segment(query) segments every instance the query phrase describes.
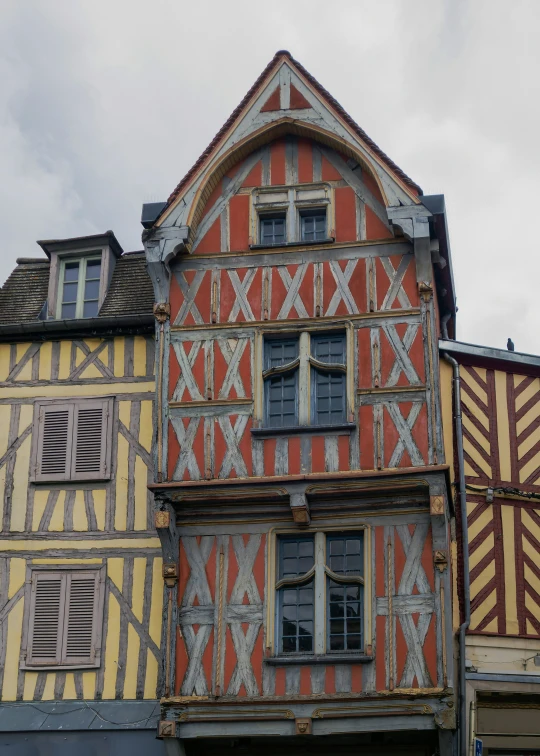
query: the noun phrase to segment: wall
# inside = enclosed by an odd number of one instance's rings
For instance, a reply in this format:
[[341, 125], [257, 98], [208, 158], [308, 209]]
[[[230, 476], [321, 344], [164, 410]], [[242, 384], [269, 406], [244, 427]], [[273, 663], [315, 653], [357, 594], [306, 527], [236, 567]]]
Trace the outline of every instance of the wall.
[[[24, 700], [111, 699], [156, 698], [161, 657], [161, 618], [163, 587], [161, 572], [161, 549], [153, 525], [153, 500], [146, 487], [152, 476], [152, 455], [154, 380], [154, 338], [137, 336], [109, 339], [64, 340], [0, 345], [0, 476], [2, 493], [0, 548], [0, 689], [2, 701]], [[24, 609], [24, 589], [27, 565], [106, 564], [105, 612], [101, 667], [97, 670], [36, 672], [18, 670]], [[40, 398], [114, 396], [112, 478], [106, 483], [29, 483], [34, 401]]]

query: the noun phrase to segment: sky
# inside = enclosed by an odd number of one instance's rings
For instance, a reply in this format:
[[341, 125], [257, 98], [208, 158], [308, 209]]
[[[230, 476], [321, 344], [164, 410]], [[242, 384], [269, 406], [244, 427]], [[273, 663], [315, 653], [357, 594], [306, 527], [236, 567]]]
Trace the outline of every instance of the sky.
[[17, 257], [42, 255], [35, 240], [79, 236], [112, 229], [125, 250], [141, 249], [141, 203], [165, 200], [278, 49], [288, 49], [332, 94], [365, 131], [428, 194], [445, 194], [458, 305], [458, 340], [504, 348], [509, 335], [519, 351], [540, 354], [540, 309], [537, 292], [540, 275], [539, 244], [534, 224], [540, 209], [540, 132], [539, 63], [540, 4], [535, 0], [388, 0], [274, 0], [270, 4], [241, 0], [32, 0], [0, 0], [0, 221], [3, 233], [0, 282], [9, 275]]

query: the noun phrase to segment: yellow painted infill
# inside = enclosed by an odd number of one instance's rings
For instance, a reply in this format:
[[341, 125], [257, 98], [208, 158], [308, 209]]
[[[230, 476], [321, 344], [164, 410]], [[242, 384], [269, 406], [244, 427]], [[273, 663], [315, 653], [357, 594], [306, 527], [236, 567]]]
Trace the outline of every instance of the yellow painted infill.
[[52, 356], [52, 341], [47, 341], [42, 343], [39, 352], [39, 361], [38, 376], [39, 380], [49, 380], [51, 376]]
[[526, 632], [529, 634], [536, 634], [536, 628], [534, 627], [529, 619], [527, 619], [526, 622]]
[[[462, 406], [472, 414], [478, 422], [482, 425], [485, 430], [489, 433], [489, 419], [487, 415], [481, 410], [477, 406], [467, 395], [462, 392]], [[464, 411], [462, 418], [466, 416]]]
[[116, 337], [114, 340], [114, 375], [117, 377], [123, 377], [125, 373], [124, 359], [125, 351], [125, 337]]
[[146, 376], [146, 341], [144, 337], [140, 336], [136, 336], [134, 339], [134, 376]]
[[528, 555], [535, 564], [537, 564], [539, 560], [539, 554], [533, 545], [529, 542], [527, 538], [524, 537], [522, 540], [522, 544], [524, 553]]
[[77, 697], [75, 686], [74, 677], [74, 672], [66, 672], [65, 685], [64, 687], [63, 700], [75, 700]]
[[525, 607], [534, 615], [532, 616], [538, 617], [538, 606], [535, 600], [525, 591]]
[[66, 490], [61, 490], [53, 510], [48, 530], [52, 532], [62, 532], [64, 529], [64, 518]]
[[531, 533], [537, 541], [540, 541], [540, 528], [530, 516], [526, 509], [522, 509], [522, 523], [523, 527], [530, 531]]
[[534, 473], [536, 469], [540, 466], [540, 453], [537, 453], [520, 469], [519, 474], [520, 482], [524, 483], [530, 475]]
[[46, 505], [49, 493], [49, 491], [44, 489], [36, 488], [34, 495], [34, 501], [32, 525], [32, 531], [38, 531], [39, 527]]
[[512, 506], [502, 505], [501, 509], [503, 544], [504, 566], [505, 596], [506, 612], [506, 632], [509, 634], [519, 634], [519, 627], [517, 613], [517, 606], [515, 550], [514, 511]]
[[26, 576], [26, 560], [19, 558], [12, 558], [10, 561], [9, 576], [8, 599], [11, 599], [20, 588], [24, 585]]
[[107, 572], [108, 576], [116, 586], [120, 592], [122, 592], [123, 584], [123, 576], [124, 558], [110, 558], [107, 562]]
[[468, 373], [463, 370], [461, 373], [461, 379], [478, 398], [486, 405], [488, 404], [488, 399], [486, 391], [481, 387], [477, 381], [475, 376]]
[[[540, 426], [534, 429], [527, 438], [519, 445], [518, 450], [518, 459], [521, 460], [524, 455], [528, 453], [531, 448], [540, 440]], [[540, 403], [537, 409], [539, 410], [538, 414], [540, 414]], [[535, 418], [531, 418], [530, 423]]]
[[[540, 595], [540, 581], [526, 563], [524, 566], [524, 575], [525, 579], [537, 594]], [[536, 616], [538, 616], [538, 606], [536, 609]]]
[[142, 459], [137, 456], [135, 460], [135, 530], [147, 530], [147, 501], [148, 493], [147, 489], [148, 475], [148, 469]]
[[527, 388], [525, 388], [521, 394], [516, 397], [515, 403], [516, 413], [537, 393], [540, 387], [539, 380], [538, 378], [535, 378]]
[[94, 508], [98, 530], [103, 531], [105, 528], [106, 497], [106, 491], [103, 489], [95, 489], [93, 493]]
[[150, 454], [152, 446], [153, 425], [152, 414], [153, 408], [152, 401], [142, 401], [141, 404], [140, 425], [139, 438], [139, 442]]
[[498, 630], [498, 619], [494, 618], [486, 627], [484, 631], [485, 632], [497, 632]]
[[56, 672], [47, 673], [46, 678], [42, 700], [54, 700], [55, 698], [54, 690], [56, 678]]
[[119, 419], [129, 430], [130, 422], [131, 401], [123, 401], [119, 402]]
[[12, 504], [10, 530], [22, 532], [25, 528], [25, 519], [27, 500], [28, 476], [31, 448], [31, 437], [28, 436], [18, 450], [16, 457], [13, 480]]
[[469, 566], [470, 570], [474, 569], [481, 561], [494, 547], [494, 534], [490, 533], [486, 538], [474, 552], [470, 555], [469, 560]]
[[158, 663], [152, 652], [148, 648], [147, 653], [147, 663], [144, 690], [144, 699], [152, 699], [156, 697], [157, 691]]
[[118, 602], [112, 593], [109, 594], [108, 629], [106, 643], [104, 666], [104, 676], [103, 699], [115, 699], [115, 694], [116, 676], [118, 668], [119, 644], [120, 616], [120, 610]]
[[64, 550], [68, 549], [73, 550], [79, 549], [87, 551], [90, 549], [95, 549], [97, 555], [103, 549], [112, 549], [119, 550], [123, 548], [134, 549], [140, 548], [145, 549], [151, 548], [156, 549], [160, 549], [160, 543], [158, 537], [145, 538], [123, 539], [84, 540], [83, 538], [75, 540], [55, 540], [52, 536], [51, 539], [35, 541], [31, 540], [13, 540], [8, 537], [0, 539], [0, 551], [22, 551], [26, 552], [33, 551], [37, 554], [41, 551], [47, 551], [53, 549]]
[[0, 456], [3, 456], [7, 450], [8, 446], [10, 419], [12, 408], [10, 405], [0, 405]]
[[513, 375], [514, 388], [516, 388], [525, 380], [526, 376], [515, 374]]
[[464, 451], [470, 456], [472, 460], [483, 472], [486, 477], [491, 477], [491, 468], [489, 464], [481, 455], [472, 445], [468, 440], [464, 438], [463, 443]]
[[37, 680], [38, 674], [37, 672], [25, 671], [24, 677], [23, 700], [27, 701], [29, 700], [33, 700], [34, 693]]
[[494, 589], [490, 594], [471, 615], [470, 627], [473, 629], [478, 626], [496, 604], [496, 590]]
[[128, 470], [128, 462], [129, 446], [127, 441], [123, 436], [119, 434], [117, 444], [117, 465], [116, 488], [115, 529], [119, 531], [126, 530], [127, 524]]
[[511, 470], [510, 440], [509, 419], [507, 402], [506, 373], [499, 371], [495, 371], [496, 407], [498, 442], [501, 478], [508, 481], [512, 479]]
[[133, 572], [132, 610], [134, 614], [140, 622], [142, 622], [143, 614], [144, 585], [146, 565], [146, 557], [137, 557], [134, 559]]
[[136, 689], [140, 643], [139, 637], [132, 624], [128, 624], [128, 637], [127, 662], [123, 693], [124, 699], [136, 699]]
[[16, 700], [18, 674], [23, 618], [24, 601], [20, 600], [9, 613], [7, 621], [7, 645], [4, 671], [2, 695], [2, 700], [7, 701], [11, 701]]
[[483, 530], [485, 526], [491, 522], [493, 518], [493, 506], [490, 506], [469, 526], [468, 531], [469, 543]]
[[73, 513], [73, 531], [88, 531], [88, 521], [85, 508], [84, 493], [81, 489], [76, 491]]
[[516, 432], [518, 436], [535, 420], [540, 416], [540, 402], [536, 402], [516, 423]]
[[10, 358], [10, 354], [11, 346], [8, 344], [0, 344], [0, 381], [5, 381], [9, 374]]
[[[472, 422], [470, 418], [464, 413], [462, 417], [463, 427], [469, 431], [477, 443], [485, 450], [488, 455], [490, 454], [490, 444], [483, 434], [479, 433]], [[463, 443], [469, 443], [465, 439]]]
[[131, 393], [153, 393], [155, 386], [154, 381], [143, 381], [134, 383], [123, 383], [119, 382], [107, 383], [100, 383], [76, 384], [69, 382], [54, 385], [26, 386], [13, 386], [0, 388], [0, 398], [7, 399], [17, 399], [56, 398], [60, 397], [64, 398], [90, 396], [104, 396]]
[[487, 370], [484, 368], [476, 366], [471, 366], [468, 368], [473, 374], [474, 375], [479, 377], [479, 378], [485, 382], [487, 381]]
[[149, 632], [150, 636], [159, 648], [161, 645], [161, 616], [163, 601], [163, 595], [162, 558], [155, 558], [153, 562], [152, 593], [152, 597], [149, 628]]
[[[80, 379], [85, 380], [99, 379], [103, 377], [102, 373], [93, 362], [83, 370], [79, 377]], [[99, 359], [106, 350], [102, 350], [98, 358]]]
[[495, 575], [495, 562], [493, 559], [486, 567], [476, 578], [471, 584], [470, 587], [471, 597], [475, 597], [493, 578]]
[[60, 344], [60, 348], [59, 371], [58, 378], [61, 380], [67, 380], [71, 372], [70, 369], [71, 353], [72, 343], [71, 341], [61, 341]]
[[82, 675], [83, 696], [85, 700], [92, 700], [95, 698], [96, 676], [96, 671], [85, 671]]

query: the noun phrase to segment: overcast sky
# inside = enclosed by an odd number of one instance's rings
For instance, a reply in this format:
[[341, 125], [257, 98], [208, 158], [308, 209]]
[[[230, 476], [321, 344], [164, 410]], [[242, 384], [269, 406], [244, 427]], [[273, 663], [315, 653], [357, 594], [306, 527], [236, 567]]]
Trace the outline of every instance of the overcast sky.
[[539, 1], [535, 0], [378, 0], [276, 0], [264, 3], [245, 0], [0, 0], [0, 220], [3, 234], [0, 279], [6, 279], [18, 256], [39, 256], [36, 239], [76, 236], [113, 229], [125, 250], [141, 249], [140, 209], [143, 202], [164, 200], [205, 147], [277, 50], [287, 48], [336, 98], [368, 134], [428, 194], [445, 193], [458, 301], [458, 339], [504, 348], [510, 335], [519, 351], [539, 353], [540, 310], [537, 292], [540, 270], [536, 222], [540, 209]]

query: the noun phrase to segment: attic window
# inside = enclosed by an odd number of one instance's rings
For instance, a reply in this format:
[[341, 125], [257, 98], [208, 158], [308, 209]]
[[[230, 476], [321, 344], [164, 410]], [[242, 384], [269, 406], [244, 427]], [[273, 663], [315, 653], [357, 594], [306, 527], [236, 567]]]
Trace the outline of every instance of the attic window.
[[86, 318], [96, 317], [98, 313], [101, 271], [101, 256], [94, 257], [68, 258], [61, 261], [60, 282], [59, 311], [58, 315], [61, 319]]

